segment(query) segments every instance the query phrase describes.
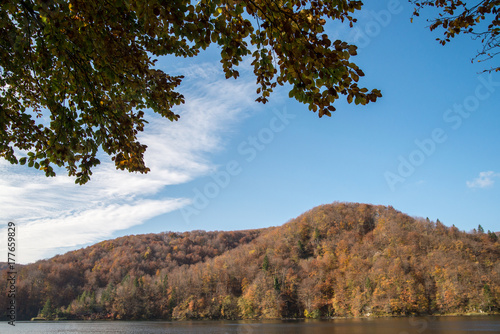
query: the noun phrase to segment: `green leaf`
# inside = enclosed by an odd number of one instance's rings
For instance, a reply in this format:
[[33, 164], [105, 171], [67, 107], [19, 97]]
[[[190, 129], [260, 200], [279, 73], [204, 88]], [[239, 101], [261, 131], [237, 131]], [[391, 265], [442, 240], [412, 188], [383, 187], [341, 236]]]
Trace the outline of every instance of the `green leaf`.
[[214, 43], [216, 43], [218, 39], [219, 35], [218, 33], [214, 31], [213, 33], [212, 31], [211, 37], [211, 41]]

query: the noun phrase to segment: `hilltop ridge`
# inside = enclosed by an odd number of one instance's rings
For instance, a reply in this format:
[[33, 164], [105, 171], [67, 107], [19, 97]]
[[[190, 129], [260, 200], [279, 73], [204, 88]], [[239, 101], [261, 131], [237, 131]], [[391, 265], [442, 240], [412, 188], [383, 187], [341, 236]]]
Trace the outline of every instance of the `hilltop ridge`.
[[500, 244], [495, 233], [467, 233], [427, 219], [413, 218], [390, 207], [353, 203], [335, 203], [316, 207], [280, 226], [260, 229], [225, 232], [196, 231], [179, 233], [170, 232], [123, 237], [98, 243], [89, 247], [20, 267], [18, 285], [18, 318], [28, 318], [39, 315], [50, 318], [57, 316], [79, 319], [217, 319], [314, 317], [466, 313], [470, 312], [494, 312], [500, 308]]

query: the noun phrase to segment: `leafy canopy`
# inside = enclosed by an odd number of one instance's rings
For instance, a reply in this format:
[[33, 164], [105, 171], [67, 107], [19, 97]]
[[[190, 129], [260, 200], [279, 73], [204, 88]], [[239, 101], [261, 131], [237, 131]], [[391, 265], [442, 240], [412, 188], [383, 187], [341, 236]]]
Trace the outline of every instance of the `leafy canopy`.
[[[438, 17], [431, 20], [430, 31], [434, 30], [440, 27], [444, 29], [444, 38], [436, 39], [443, 45], [449, 42], [460, 33], [472, 35], [473, 38], [481, 41], [482, 48], [472, 60], [483, 61], [491, 59], [500, 53], [500, 1], [494, 0], [471, 1], [468, 6], [466, 2], [459, 0], [436, 0], [432, 1], [410, 0], [415, 6], [413, 16], [419, 16], [421, 10], [426, 7], [434, 7], [439, 10]], [[494, 67], [486, 71], [500, 71], [500, 67]]]
[[[187, 0], [111, 0], [107, 1], [85, 0], [13, 0], [0, 2], [0, 155], [12, 163], [21, 163], [45, 171], [46, 176], [55, 176], [53, 166], [66, 167], [70, 176], [76, 176], [76, 183], [83, 184], [89, 180], [92, 168], [100, 163], [96, 156], [100, 148], [111, 157], [117, 168], [143, 173], [148, 171], [143, 158], [146, 147], [136, 139], [146, 122], [144, 110], [149, 109], [173, 121], [179, 118], [173, 109], [184, 102], [184, 97], [176, 91], [183, 77], [170, 75], [154, 68], [154, 57], [166, 55], [193, 57], [212, 44], [220, 46], [222, 67], [227, 78], [238, 78], [237, 68], [244, 56], [251, 56], [257, 83], [258, 102], [266, 103], [276, 85], [291, 85], [289, 96], [305, 104], [320, 116], [329, 115], [335, 110], [332, 104], [343, 94], [350, 103], [365, 104], [381, 96], [380, 91], [361, 88], [356, 84], [363, 73], [350, 59], [356, 52], [356, 47], [340, 40], [333, 41], [324, 33], [327, 20], [340, 20], [351, 25], [356, 21], [351, 15], [362, 6], [362, 1], [283, 0], [201, 0], [197, 3]], [[50, 112], [50, 122], [42, 122], [43, 110]], [[19, 157], [19, 150], [27, 151], [27, 157]]]

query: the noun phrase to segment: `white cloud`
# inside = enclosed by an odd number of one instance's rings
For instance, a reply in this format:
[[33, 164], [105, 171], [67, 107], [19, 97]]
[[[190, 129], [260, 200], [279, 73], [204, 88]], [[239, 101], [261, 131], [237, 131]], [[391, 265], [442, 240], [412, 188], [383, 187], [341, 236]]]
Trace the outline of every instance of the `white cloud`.
[[[208, 154], [223, 149], [223, 135], [231, 130], [236, 123], [254, 103], [255, 84], [243, 78], [238, 80], [225, 80], [215, 65], [205, 64], [192, 70], [197, 74], [197, 80], [186, 80], [183, 91], [187, 103], [176, 110], [181, 116], [179, 122], [171, 122], [155, 114], [147, 116], [149, 123], [139, 140], [148, 146], [145, 158], [151, 172], [146, 175], [117, 171], [107, 156], [100, 158], [102, 164], [95, 169], [91, 181], [84, 186], [74, 185], [74, 179], [66, 176], [62, 169], [55, 178], [47, 178], [40, 173], [22, 166], [12, 166], [4, 160], [0, 160], [0, 222], [14, 221], [18, 227], [18, 263], [27, 263], [59, 253], [112, 237], [115, 232], [141, 224], [154, 217], [180, 208], [190, 203], [190, 199], [174, 198], [162, 198], [157, 194], [167, 186], [187, 182], [216, 169], [208, 159]], [[1, 242], [0, 252], [6, 254], [5, 244]], [[210, 83], [198, 80], [209, 77]], [[5, 228], [0, 232], [4, 237], [7, 232]], [[219, 77], [214, 77], [214, 73], [219, 73]]]
[[500, 177], [500, 173], [496, 173], [492, 171], [484, 171], [486, 172], [481, 172], [479, 173], [479, 177], [475, 178], [473, 181], [466, 181], [467, 186], [470, 188], [485, 188], [493, 186], [493, 185], [495, 181], [494, 179]]
[[122, 204], [118, 203], [112, 203], [74, 212], [70, 210], [64, 211], [59, 215], [50, 216], [45, 218], [30, 221], [18, 227], [17, 232], [19, 241], [17, 258], [22, 259], [26, 262], [31, 262], [46, 256], [53, 256], [58, 249], [70, 249], [76, 246], [100, 241], [111, 236], [115, 231], [125, 229], [141, 223], [153, 217], [179, 208], [187, 204], [190, 200], [172, 199], [162, 200], [140, 200], [135, 203]]

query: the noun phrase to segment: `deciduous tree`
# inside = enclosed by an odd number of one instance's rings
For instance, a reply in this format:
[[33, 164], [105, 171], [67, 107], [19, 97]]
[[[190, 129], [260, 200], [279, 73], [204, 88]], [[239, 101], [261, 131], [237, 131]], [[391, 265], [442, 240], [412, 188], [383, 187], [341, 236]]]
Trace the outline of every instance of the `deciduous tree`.
[[[177, 90], [183, 77], [170, 75], [154, 67], [158, 56], [194, 57], [213, 43], [221, 49], [221, 62], [226, 78], [238, 78], [237, 67], [245, 56], [250, 56], [257, 84], [258, 102], [266, 103], [276, 85], [290, 85], [290, 96], [307, 105], [321, 117], [334, 111], [333, 102], [343, 95], [357, 104], [365, 104], [381, 96], [380, 91], [361, 88], [357, 83], [364, 72], [350, 60], [356, 53], [356, 47], [340, 40], [331, 41], [324, 28], [327, 20], [337, 20], [352, 24], [356, 21], [351, 15], [363, 5], [361, 1], [345, 0], [330, 2], [311, 0], [203, 0], [196, 2], [185, 0], [122, 1], [68, 0], [11, 0], [0, 3], [0, 155], [12, 163], [22, 163], [43, 170], [47, 176], [55, 176], [53, 166], [66, 167], [69, 176], [76, 176], [76, 183], [83, 184], [89, 180], [92, 168], [100, 163], [96, 155], [100, 149], [110, 156], [118, 169], [144, 173], [150, 171], [143, 159], [146, 146], [138, 141], [137, 136], [146, 123], [145, 110], [151, 110], [172, 121], [179, 119], [174, 107], [184, 103], [184, 98]], [[44, 109], [51, 119], [43, 122]], [[27, 151], [26, 157], [15, 150]]]
[[[436, 7], [439, 11], [437, 17], [430, 20], [430, 31], [434, 30], [438, 28], [442, 28], [444, 37], [436, 39], [443, 45], [451, 41], [451, 39], [460, 34], [470, 34], [474, 39], [478, 39], [482, 43], [482, 48], [472, 60], [483, 61], [491, 59], [500, 53], [500, 10], [499, 1], [495, 0], [487, 0], [466, 2], [459, 0], [434, 0], [430, 1], [414, 0], [409, 1], [415, 5], [414, 16], [419, 16], [422, 9], [426, 7]], [[500, 71], [500, 67], [495, 66], [487, 71]]]

